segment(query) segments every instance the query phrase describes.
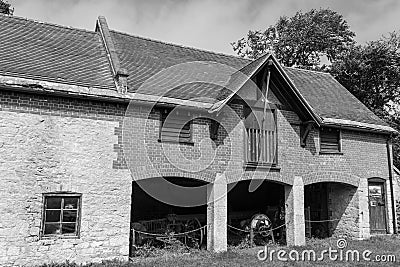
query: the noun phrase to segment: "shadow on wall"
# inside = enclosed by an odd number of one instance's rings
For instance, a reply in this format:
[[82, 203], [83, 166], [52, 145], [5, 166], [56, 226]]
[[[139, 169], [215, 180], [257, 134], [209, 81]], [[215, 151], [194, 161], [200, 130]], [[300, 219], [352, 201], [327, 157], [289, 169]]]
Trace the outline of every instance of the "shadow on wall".
[[345, 184], [339, 183], [329, 183], [327, 189], [328, 187], [328, 209], [329, 217], [332, 221], [328, 223], [329, 225], [329, 235], [336, 237], [350, 237], [357, 238], [359, 229], [359, 218], [358, 214], [359, 210], [359, 201], [356, 194], [357, 190], [357, 187]]
[[[312, 155], [316, 155], [317, 153], [317, 148], [315, 142], [315, 137], [317, 133], [315, 127], [312, 127], [306, 139], [306, 145], [304, 148], [309, 151]], [[301, 138], [301, 126], [298, 124], [289, 123], [290, 127], [291, 125], [292, 130], [296, 133], [298, 142], [299, 147], [300, 146]], [[294, 119], [286, 112], [281, 112], [282, 116], [286, 119], [286, 121], [290, 122]], [[278, 134], [279, 136], [279, 131]]]

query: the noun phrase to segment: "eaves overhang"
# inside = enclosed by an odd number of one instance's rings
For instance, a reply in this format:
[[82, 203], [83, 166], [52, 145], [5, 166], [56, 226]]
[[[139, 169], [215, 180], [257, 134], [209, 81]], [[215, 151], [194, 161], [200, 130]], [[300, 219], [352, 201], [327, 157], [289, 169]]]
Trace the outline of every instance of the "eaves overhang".
[[69, 97], [90, 99], [104, 101], [128, 103], [132, 101], [139, 102], [146, 104], [156, 103], [158, 104], [176, 106], [184, 106], [190, 109], [201, 109], [208, 110], [213, 104], [195, 101], [157, 96], [127, 92], [122, 94], [116, 91], [112, 90], [103, 89], [58, 83], [37, 80], [8, 76], [0, 76], [0, 88], [7, 90], [30, 93], [45, 94], [59, 96]]
[[[89, 99], [113, 102], [128, 103], [132, 101], [144, 104], [153, 104], [171, 106], [183, 106], [189, 109], [193, 109], [207, 111], [211, 113], [216, 112], [215, 104], [195, 101], [149, 95], [145, 94], [127, 92], [123, 94], [116, 92], [118, 91], [66, 84], [23, 78], [8, 76], [0, 76], [0, 88], [7, 90], [31, 93], [45, 94], [49, 95], [69, 97]], [[307, 122], [313, 122], [319, 126], [333, 127], [352, 130], [371, 132], [390, 135], [396, 135], [400, 133], [389, 126], [366, 123], [343, 119], [320, 117], [310, 110], [310, 115], [315, 115], [315, 120]], [[310, 107], [304, 99], [304, 104]], [[225, 103], [229, 102], [228, 99]], [[217, 107], [222, 108], [222, 106]]]
[[338, 128], [368, 132], [373, 132], [383, 134], [391, 135], [395, 135], [399, 134], [399, 132], [391, 127], [390, 126], [380, 125], [362, 122], [353, 121], [351, 120], [332, 118], [325, 118], [324, 116], [321, 126], [331, 127]]

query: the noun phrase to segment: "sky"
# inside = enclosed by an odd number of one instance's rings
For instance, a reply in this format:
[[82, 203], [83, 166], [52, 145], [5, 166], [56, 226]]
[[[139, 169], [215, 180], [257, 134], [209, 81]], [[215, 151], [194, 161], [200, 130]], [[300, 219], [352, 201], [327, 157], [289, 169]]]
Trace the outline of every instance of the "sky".
[[14, 15], [17, 16], [79, 28], [94, 30], [96, 20], [99, 15], [105, 16], [111, 29], [131, 34], [193, 47], [230, 54], [235, 54], [230, 43], [244, 37], [249, 30], [262, 30], [275, 23], [280, 16], [291, 16], [301, 9], [304, 13], [313, 8], [329, 8], [341, 14], [356, 34], [356, 40], [360, 43], [378, 39], [389, 32], [400, 30], [400, 0], [7, 0], [15, 9]]

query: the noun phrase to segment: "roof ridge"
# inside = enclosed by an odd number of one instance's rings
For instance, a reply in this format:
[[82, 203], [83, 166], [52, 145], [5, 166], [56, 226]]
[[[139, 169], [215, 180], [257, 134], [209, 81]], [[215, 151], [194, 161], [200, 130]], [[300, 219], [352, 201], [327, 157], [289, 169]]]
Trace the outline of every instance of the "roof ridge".
[[241, 60], [243, 60], [243, 62], [247, 61], [248, 63], [253, 61], [253, 60], [240, 57], [239, 56], [231, 55], [225, 53], [212, 51], [210, 50], [193, 47], [187, 45], [183, 45], [165, 41], [150, 38], [137, 35], [130, 34], [128, 33], [110, 29], [111, 32], [117, 33], [129, 36], [130, 37], [139, 38], [145, 40], [159, 43], [177, 47], [190, 49], [202, 52], [204, 52], [217, 55], [225, 56]]
[[321, 74], [326, 74], [330, 75], [330, 73], [321, 71], [312, 70], [300, 68], [294, 67], [282, 66], [285, 68], [293, 69], [295, 70], [299, 70], [301, 71], [314, 73]]
[[97, 32], [86, 29], [81, 28], [77, 28], [70, 26], [62, 25], [50, 22], [46, 22], [29, 18], [19, 16], [11, 15], [4, 14], [0, 13], [0, 17], [6, 17], [12, 19], [16, 19], [20, 20], [29, 21], [38, 24], [42, 24], [56, 27], [61, 28], [72, 30], [76, 30], [89, 33], [96, 34], [96, 33]]

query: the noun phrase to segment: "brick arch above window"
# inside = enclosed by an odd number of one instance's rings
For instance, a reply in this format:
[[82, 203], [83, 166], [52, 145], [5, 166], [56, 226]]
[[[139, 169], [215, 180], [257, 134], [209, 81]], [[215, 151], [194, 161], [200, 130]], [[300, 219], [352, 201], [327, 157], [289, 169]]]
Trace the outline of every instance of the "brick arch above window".
[[192, 173], [183, 171], [176, 168], [169, 168], [160, 170], [155, 168], [151, 168], [143, 166], [133, 167], [135, 168], [130, 169], [131, 173], [131, 177], [133, 181], [137, 181], [142, 180], [163, 177], [175, 177], [188, 178], [206, 182], [213, 182], [216, 176], [216, 171], [206, 170]]

